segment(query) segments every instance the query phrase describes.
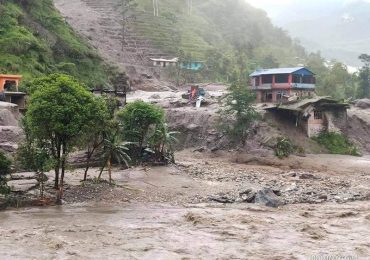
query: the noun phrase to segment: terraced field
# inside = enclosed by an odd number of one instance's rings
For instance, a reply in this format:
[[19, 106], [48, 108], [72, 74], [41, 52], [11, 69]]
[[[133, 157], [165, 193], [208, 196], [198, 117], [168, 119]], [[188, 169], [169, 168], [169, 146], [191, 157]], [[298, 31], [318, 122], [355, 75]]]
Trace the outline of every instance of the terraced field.
[[134, 18], [127, 26], [123, 36], [122, 17], [119, 5], [117, 0], [78, 0], [71, 2], [67, 0], [55, 0], [55, 5], [73, 28], [90, 41], [93, 46], [98, 49], [105, 58], [107, 60], [126, 70], [131, 79], [140, 81], [149, 79], [154, 83], [159, 77], [160, 73], [157, 68], [154, 68], [150, 58], [156, 58], [163, 57], [172, 58], [178, 55], [179, 45], [182, 51], [196, 60], [203, 60], [206, 52], [211, 46], [203, 38], [199, 36], [199, 28], [204, 28], [205, 21], [199, 20], [199, 16], [189, 17], [183, 14], [176, 16], [175, 20], [171, 19], [170, 12], [163, 11], [159, 17], [154, 17], [149, 7], [142, 4], [139, 5], [134, 14]]

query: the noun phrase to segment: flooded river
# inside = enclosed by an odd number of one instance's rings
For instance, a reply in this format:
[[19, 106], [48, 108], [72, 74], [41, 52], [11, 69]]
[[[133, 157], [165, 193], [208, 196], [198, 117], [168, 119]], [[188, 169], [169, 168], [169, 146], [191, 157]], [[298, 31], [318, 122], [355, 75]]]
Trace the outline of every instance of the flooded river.
[[0, 259], [309, 259], [314, 256], [325, 255], [348, 257], [343, 259], [370, 259], [370, 202], [355, 202], [346, 204], [290, 205], [277, 209], [273, 209], [252, 205], [194, 205], [187, 207], [173, 207], [161, 204], [129, 204], [118, 206], [103, 204], [84, 204], [55, 207], [12, 210], [0, 212]]

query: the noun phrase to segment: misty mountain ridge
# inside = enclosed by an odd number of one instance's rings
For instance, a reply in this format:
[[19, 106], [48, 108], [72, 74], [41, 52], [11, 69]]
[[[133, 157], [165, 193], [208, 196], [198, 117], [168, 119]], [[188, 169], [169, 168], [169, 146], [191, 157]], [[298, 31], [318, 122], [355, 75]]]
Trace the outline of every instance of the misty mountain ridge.
[[312, 51], [320, 51], [328, 59], [336, 59], [352, 66], [361, 66], [361, 62], [357, 58], [362, 53], [370, 53], [370, 31], [368, 27], [370, 23], [370, 2], [360, 1], [340, 1], [330, 1], [326, 3], [310, 5], [308, 4], [290, 6], [283, 11], [274, 19], [276, 23], [280, 25], [289, 32], [291, 36], [299, 39], [305, 47]]

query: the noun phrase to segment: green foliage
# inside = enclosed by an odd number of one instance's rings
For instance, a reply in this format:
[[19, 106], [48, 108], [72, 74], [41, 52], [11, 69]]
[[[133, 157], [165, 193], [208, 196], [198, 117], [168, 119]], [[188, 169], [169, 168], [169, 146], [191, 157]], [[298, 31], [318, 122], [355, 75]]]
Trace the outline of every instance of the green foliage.
[[25, 142], [21, 144], [17, 151], [17, 161], [20, 165], [23, 170], [26, 170], [38, 172], [45, 172], [51, 170], [53, 167], [54, 163], [50, 156], [45, 148], [35, 142], [35, 140], [29, 140], [27, 137]]
[[360, 69], [359, 76], [359, 82], [358, 97], [361, 98], [370, 98], [370, 55], [364, 54], [363, 54], [359, 56], [359, 58], [364, 64], [364, 66]]
[[66, 157], [79, 142], [81, 138], [95, 128], [96, 118], [103, 118], [108, 112], [105, 103], [99, 101], [75, 79], [67, 75], [59, 74], [53, 74], [47, 77], [43, 77], [34, 81], [35, 85], [30, 85], [31, 96], [25, 120], [25, 128], [31, 140], [35, 140], [37, 144], [40, 144], [47, 149], [48, 153], [55, 161], [55, 171], [56, 175], [55, 182], [55, 187], [58, 187], [59, 169], [62, 170], [61, 186], [63, 186], [63, 179], [66, 161]]
[[173, 145], [177, 142], [176, 136], [177, 132], [170, 131], [167, 124], [165, 123], [164, 110], [158, 106], [141, 101], [137, 101], [128, 104], [117, 114], [117, 118], [122, 127], [123, 139], [132, 143], [130, 153], [133, 160], [137, 161], [164, 162], [174, 162], [174, 149]]
[[115, 132], [111, 131], [112, 132], [107, 132], [103, 141], [103, 147], [102, 151], [100, 155], [102, 159], [103, 163], [98, 179], [100, 180], [103, 171], [105, 167], [108, 167], [109, 178], [109, 182], [112, 183], [112, 178], [111, 174], [112, 168], [112, 163], [114, 162], [128, 167], [131, 160], [130, 156], [126, 153], [129, 151], [128, 145], [131, 143], [124, 143], [122, 140], [122, 136], [116, 130]]
[[226, 96], [224, 105], [220, 111], [221, 119], [221, 128], [235, 141], [244, 143], [249, 131], [250, 125], [260, 117], [252, 105], [255, 100], [254, 95], [250, 92], [249, 88], [243, 83], [237, 82], [229, 87], [229, 92]]
[[295, 147], [289, 139], [284, 137], [281, 137], [277, 139], [277, 142], [274, 150], [277, 157], [281, 159], [288, 157], [295, 151]]
[[204, 61], [206, 66], [203, 72], [193, 76], [200, 80], [225, 81], [232, 82], [236, 79], [232, 76], [236, 70], [240, 72], [241, 62], [246, 69], [242, 72], [247, 75], [251, 70], [261, 67], [270, 68], [276, 66], [297, 66], [297, 57], [304, 60], [306, 56], [304, 49], [296, 42], [292, 41], [282, 29], [274, 27], [265, 13], [249, 5], [243, 0], [226, 0], [222, 1], [216, 0], [194, 1], [191, 15], [189, 15], [187, 1], [179, 0], [160, 0], [159, 17], [153, 17], [153, 7], [151, 1], [137, 0], [138, 4], [137, 19], [133, 24], [136, 31], [146, 37], [159, 48], [167, 53], [180, 57], [179, 53], [191, 57], [193, 61]]
[[332, 61], [329, 65], [329, 67], [323, 69], [322, 66], [319, 66], [320, 70], [316, 69], [315, 71], [318, 71], [318, 84], [316, 90], [319, 95], [326, 96], [331, 96], [336, 99], [343, 99], [352, 97], [352, 98], [356, 97], [357, 82], [357, 78], [349, 73], [346, 65], [342, 63], [336, 61]]
[[327, 148], [330, 153], [335, 154], [343, 154], [348, 155], [359, 156], [360, 154], [357, 147], [350, 142], [346, 137], [341, 134], [332, 132], [326, 133], [328, 132], [324, 132], [319, 135], [319, 136], [314, 138], [317, 142]]
[[72, 75], [85, 83], [93, 86], [102, 85], [107, 81], [107, 72], [103, 65], [102, 61], [91, 47], [74, 33], [55, 8], [52, 0], [24, 1], [11, 0], [7, 1], [0, 1], [0, 73], [16, 73], [23, 74], [26, 82], [32, 78], [55, 72], [67, 73]]
[[176, 135], [180, 133], [175, 131], [170, 131], [167, 124], [163, 122], [162, 123], [157, 125], [153, 135], [150, 137], [149, 141], [149, 145], [150, 147], [154, 152], [157, 161], [161, 161], [164, 159], [169, 162], [175, 163], [174, 152], [174, 144], [178, 143], [178, 138], [177, 140]]
[[68, 139], [76, 137], [81, 133], [85, 126], [90, 124], [90, 120], [94, 118], [94, 112], [100, 111], [95, 107], [96, 103], [92, 94], [90, 93], [74, 79], [66, 75], [58, 74], [52, 74], [52, 75], [38, 79], [39, 85], [31, 87], [32, 93], [26, 117], [27, 123], [30, 127], [32, 132], [38, 137], [47, 138], [51, 136], [57, 136], [63, 139]]
[[9, 192], [9, 190], [5, 182], [5, 176], [10, 173], [10, 168], [12, 163], [10, 159], [6, 157], [4, 153], [0, 151], [0, 194], [4, 194]]
[[163, 109], [155, 105], [144, 102], [139, 100], [132, 103], [127, 104], [117, 115], [118, 119], [121, 123], [123, 127], [123, 135], [125, 140], [139, 144], [139, 147], [142, 148], [145, 142], [151, 134], [150, 135], [150, 130], [153, 129], [164, 121], [164, 113]]

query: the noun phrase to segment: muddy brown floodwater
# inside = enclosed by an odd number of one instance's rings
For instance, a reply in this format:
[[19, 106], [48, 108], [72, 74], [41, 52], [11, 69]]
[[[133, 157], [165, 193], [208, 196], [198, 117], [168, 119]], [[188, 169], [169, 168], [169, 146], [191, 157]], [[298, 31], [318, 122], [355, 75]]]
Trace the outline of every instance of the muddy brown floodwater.
[[256, 205], [232, 205], [228, 206], [205, 204], [177, 207], [160, 204], [131, 204], [116, 206], [105, 204], [77, 204], [59, 207], [23, 209], [0, 212], [0, 259], [310, 259], [311, 256], [324, 255], [347, 257], [354, 259], [370, 259], [370, 202], [355, 202], [344, 204], [290, 205], [277, 209], [272, 209]]
[[[181, 161], [176, 165], [165, 167], [138, 167], [130, 169], [114, 169], [113, 176], [116, 186], [87, 183], [81, 185], [80, 180], [84, 173], [81, 169], [67, 173], [66, 180], [65, 202], [63, 206], [40, 208], [26, 208], [0, 212], [0, 259], [172, 259], [322, 259], [313, 256], [332, 256], [325, 259], [370, 259], [370, 203], [369, 199], [370, 175], [370, 157], [331, 156], [327, 155], [298, 158], [293, 157], [282, 162], [287, 164], [299, 159], [303, 169], [294, 169], [271, 167], [233, 162], [233, 154], [221, 155], [184, 151], [177, 154]], [[232, 195], [249, 188], [258, 189], [262, 187], [278, 188], [286, 205], [276, 208], [270, 208], [259, 205], [239, 202], [230, 204], [211, 203], [209, 197], [221, 192]], [[100, 170], [93, 168], [89, 173], [89, 178], [95, 178]], [[53, 173], [49, 173], [48, 187], [53, 183]], [[314, 200], [314, 204], [303, 203]]]

